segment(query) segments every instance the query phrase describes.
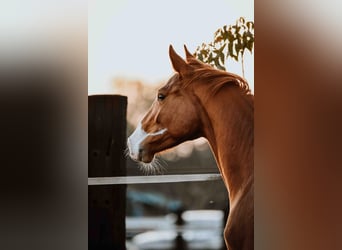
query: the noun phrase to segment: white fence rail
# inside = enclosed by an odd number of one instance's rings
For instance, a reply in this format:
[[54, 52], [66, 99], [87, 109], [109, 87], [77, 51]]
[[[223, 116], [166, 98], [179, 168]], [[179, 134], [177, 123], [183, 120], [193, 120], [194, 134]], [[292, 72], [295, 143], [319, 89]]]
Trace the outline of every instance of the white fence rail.
[[183, 182], [206, 181], [212, 181], [221, 179], [221, 174], [185, 174], [183, 175], [166, 175], [144, 176], [131, 176], [109, 177], [98, 177], [88, 178], [88, 185], [107, 185], [128, 184], [136, 184], [159, 183], [170, 183]]

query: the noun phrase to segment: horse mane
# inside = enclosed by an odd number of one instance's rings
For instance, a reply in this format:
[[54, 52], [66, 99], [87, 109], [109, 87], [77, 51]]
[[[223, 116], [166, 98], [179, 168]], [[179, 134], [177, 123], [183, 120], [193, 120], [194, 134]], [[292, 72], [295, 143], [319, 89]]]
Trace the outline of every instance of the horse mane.
[[[235, 128], [230, 130], [230, 138], [232, 138], [236, 145], [236, 152], [241, 153], [242, 157], [247, 159], [249, 154], [253, 151], [254, 131], [254, 125], [253, 121], [254, 113], [254, 97], [246, 80], [240, 76], [236, 74], [222, 70], [216, 69], [210, 65], [201, 62], [193, 57], [187, 58], [188, 65], [192, 68], [187, 76], [184, 77], [184, 83], [186, 87], [190, 84], [195, 84], [199, 82], [207, 84], [210, 86], [207, 90], [208, 90], [206, 98], [211, 98], [225, 86], [233, 86], [240, 89], [243, 98], [248, 105], [241, 108], [239, 113], [245, 117], [243, 118], [239, 117], [235, 117], [234, 124], [229, 124]], [[245, 115], [246, 112], [250, 112], [251, 116]]]
[[187, 86], [194, 82], [201, 80], [209, 83], [213, 85], [210, 91], [214, 96], [220, 89], [228, 84], [233, 84], [241, 88], [246, 95], [252, 96], [252, 94], [248, 82], [243, 78], [236, 74], [229, 72], [221, 70], [216, 69], [210, 65], [199, 62], [196, 58], [192, 57], [187, 60], [189, 65], [193, 68], [192, 73], [190, 77], [186, 77], [184, 85]]

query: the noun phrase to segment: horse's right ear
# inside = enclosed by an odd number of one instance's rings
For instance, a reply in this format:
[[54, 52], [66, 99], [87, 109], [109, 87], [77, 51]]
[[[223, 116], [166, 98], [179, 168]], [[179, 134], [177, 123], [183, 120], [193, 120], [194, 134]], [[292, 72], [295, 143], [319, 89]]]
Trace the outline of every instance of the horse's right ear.
[[184, 48], [186, 56], [187, 61], [194, 59], [195, 59], [194, 55], [190, 52], [189, 51], [187, 48], [187, 47], [184, 43]]
[[184, 75], [187, 70], [189, 70], [189, 66], [190, 67], [186, 62], [186, 61], [181, 58], [174, 50], [171, 44], [169, 47], [169, 56], [173, 67], [175, 71], [179, 73], [180, 75]]

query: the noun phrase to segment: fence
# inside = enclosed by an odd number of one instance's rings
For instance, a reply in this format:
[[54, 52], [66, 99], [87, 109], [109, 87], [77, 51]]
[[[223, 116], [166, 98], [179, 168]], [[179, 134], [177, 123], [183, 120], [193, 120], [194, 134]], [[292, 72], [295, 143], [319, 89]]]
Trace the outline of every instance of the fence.
[[123, 154], [126, 142], [126, 119], [127, 97], [116, 95], [96, 95], [88, 97], [89, 112], [88, 119], [88, 136], [89, 140], [88, 153], [88, 229], [89, 249], [98, 249], [96, 250], [108, 249], [125, 250], [125, 238], [126, 184], [154, 183], [172, 183], [181, 182], [204, 181], [221, 180], [220, 174], [199, 174], [144, 176], [126, 176], [126, 168], [124, 154]]

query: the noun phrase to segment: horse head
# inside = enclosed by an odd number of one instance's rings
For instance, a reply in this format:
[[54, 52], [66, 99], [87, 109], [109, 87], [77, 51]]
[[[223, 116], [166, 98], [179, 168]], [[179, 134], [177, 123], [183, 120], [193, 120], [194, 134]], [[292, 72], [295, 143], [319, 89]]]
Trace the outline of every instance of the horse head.
[[185, 47], [187, 61], [184, 60], [176, 53], [170, 44], [169, 51], [169, 55], [175, 74], [169, 79], [165, 85], [158, 90], [156, 97], [151, 107], [127, 141], [130, 156], [133, 160], [148, 163], [154, 159], [154, 155], [157, 153], [175, 146], [185, 141], [197, 138], [201, 136], [200, 124], [201, 120], [199, 115], [197, 102], [191, 86], [183, 83], [193, 74], [193, 67], [188, 61], [192, 60], [196, 60]]

